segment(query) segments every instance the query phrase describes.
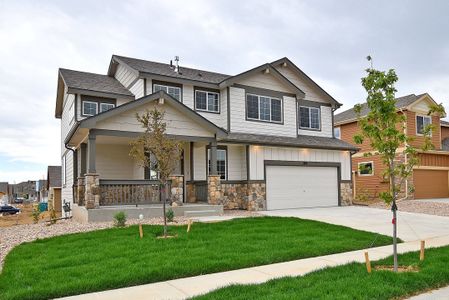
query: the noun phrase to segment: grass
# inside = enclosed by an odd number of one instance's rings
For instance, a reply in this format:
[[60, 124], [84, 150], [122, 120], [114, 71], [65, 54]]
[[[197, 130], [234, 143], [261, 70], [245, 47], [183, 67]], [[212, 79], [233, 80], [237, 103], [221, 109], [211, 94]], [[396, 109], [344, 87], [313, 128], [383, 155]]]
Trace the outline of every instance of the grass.
[[[412, 252], [400, 255], [399, 260], [400, 265], [417, 266], [420, 271], [414, 272], [394, 273], [390, 271], [374, 271], [370, 274], [367, 273], [365, 265], [360, 263], [354, 263], [342, 266], [325, 269], [311, 273], [302, 277], [288, 277], [274, 280], [258, 285], [237, 285], [226, 287], [196, 298], [196, 300], [213, 299], [342, 299], [397, 299], [444, 286], [449, 285], [449, 247], [426, 249], [426, 260], [419, 262], [419, 252]], [[392, 265], [393, 261], [391, 257], [373, 263], [372, 265]]]
[[[179, 236], [173, 239], [156, 239], [162, 232], [162, 226], [144, 226], [145, 237], [140, 241], [137, 226], [108, 229], [85, 233], [66, 235], [22, 244], [13, 249], [6, 258], [3, 271], [0, 275], [0, 299], [44, 299], [104, 290], [222, 271], [347, 251], [368, 247], [377, 234], [351, 229], [346, 227], [295, 218], [260, 217], [242, 219], [210, 224], [195, 223], [190, 233], [186, 234], [186, 226], [170, 226], [170, 232]], [[385, 236], [378, 236], [376, 246], [390, 244], [392, 238]]]

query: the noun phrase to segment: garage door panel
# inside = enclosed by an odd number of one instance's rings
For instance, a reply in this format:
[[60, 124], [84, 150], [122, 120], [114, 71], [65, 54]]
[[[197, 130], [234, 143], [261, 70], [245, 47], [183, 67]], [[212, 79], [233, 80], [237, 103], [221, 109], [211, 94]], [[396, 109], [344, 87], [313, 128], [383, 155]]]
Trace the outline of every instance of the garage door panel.
[[338, 175], [337, 168], [333, 167], [315, 167], [293, 166], [267, 166], [266, 172], [267, 186], [267, 209], [277, 209], [300, 208], [317, 207], [338, 206]]
[[449, 197], [449, 188], [448, 171], [442, 170], [414, 170], [413, 174], [413, 178], [415, 190], [415, 199], [443, 198]]

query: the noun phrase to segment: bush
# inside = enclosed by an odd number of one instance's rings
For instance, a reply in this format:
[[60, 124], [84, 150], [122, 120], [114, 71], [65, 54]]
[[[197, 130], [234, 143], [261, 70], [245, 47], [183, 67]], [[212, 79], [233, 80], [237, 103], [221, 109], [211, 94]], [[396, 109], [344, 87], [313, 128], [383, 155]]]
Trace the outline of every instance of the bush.
[[38, 223], [41, 212], [40, 211], [38, 205], [34, 205], [33, 207], [33, 211], [32, 211], [31, 215], [35, 224], [37, 224]]
[[166, 217], [168, 222], [173, 222], [174, 218], [174, 213], [172, 209], [170, 208], [169, 208], [166, 213]]
[[127, 217], [126, 215], [122, 210], [114, 215], [114, 225], [117, 227], [124, 227], [126, 225]]

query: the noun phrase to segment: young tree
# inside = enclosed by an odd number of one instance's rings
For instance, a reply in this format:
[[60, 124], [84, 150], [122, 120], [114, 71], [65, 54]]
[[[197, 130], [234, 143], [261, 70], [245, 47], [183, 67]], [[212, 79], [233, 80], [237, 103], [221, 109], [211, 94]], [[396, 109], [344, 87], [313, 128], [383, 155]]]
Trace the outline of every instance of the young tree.
[[174, 170], [179, 162], [182, 151], [182, 143], [167, 136], [166, 131], [167, 124], [164, 121], [165, 112], [159, 110], [155, 107], [154, 109], [148, 110], [141, 115], [136, 114], [136, 118], [145, 130], [144, 133], [131, 143], [131, 148], [130, 155], [138, 161], [143, 166], [156, 171], [158, 175], [158, 179], [160, 186], [159, 192], [163, 203], [164, 233], [165, 238], [167, 235], [166, 200], [166, 196], [161, 192], [167, 188], [167, 184], [170, 175]]
[[[383, 175], [389, 178], [389, 190], [384, 192], [380, 193], [380, 198], [387, 204], [391, 204], [391, 208], [393, 216], [393, 237], [394, 271], [397, 272], [398, 265], [397, 258], [397, 207], [396, 203], [398, 195], [403, 185], [412, 172], [414, 167], [419, 163], [418, 154], [418, 150], [409, 144], [412, 138], [406, 135], [405, 130], [405, 114], [399, 113], [395, 105], [395, 83], [399, 80], [394, 70], [390, 69], [388, 72], [376, 70], [372, 66], [366, 70], [367, 76], [362, 79], [362, 85], [365, 89], [367, 93], [367, 106], [369, 111], [366, 116], [361, 117], [362, 105], [358, 104], [354, 108], [358, 116], [358, 122], [361, 130], [360, 134], [354, 136], [354, 141], [358, 144], [362, 144], [366, 138], [369, 141], [372, 151], [364, 154], [365, 156], [378, 155], [386, 167], [386, 171]], [[430, 135], [434, 126], [430, 125], [424, 129], [424, 142], [420, 150], [427, 151], [434, 148], [430, 139]], [[442, 104], [431, 107], [429, 114], [437, 113], [444, 116], [444, 109]], [[396, 159], [400, 147], [405, 149], [402, 152], [406, 158], [403, 162]], [[371, 62], [371, 56], [367, 58]]]

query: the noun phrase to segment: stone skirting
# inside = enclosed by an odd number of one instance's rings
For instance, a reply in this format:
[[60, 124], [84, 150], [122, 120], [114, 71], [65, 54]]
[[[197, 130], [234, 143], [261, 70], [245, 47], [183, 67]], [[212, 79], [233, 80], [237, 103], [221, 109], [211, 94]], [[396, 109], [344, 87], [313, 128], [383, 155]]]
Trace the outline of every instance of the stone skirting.
[[77, 184], [75, 192], [75, 203], [81, 206], [84, 206], [85, 194], [85, 178], [83, 177], [78, 177], [77, 180]]
[[222, 204], [223, 200], [223, 197], [221, 184], [221, 180], [219, 175], [209, 175], [207, 180], [208, 184], [207, 192], [208, 194], [208, 203], [210, 204], [219, 205], [217, 204]]
[[340, 196], [341, 202], [341, 206], [348, 206], [353, 204], [353, 186], [352, 182], [341, 182], [340, 185], [340, 191], [341, 195]]
[[222, 183], [223, 198], [222, 203], [225, 209], [241, 209], [246, 210], [248, 206], [247, 203], [247, 183]]
[[249, 182], [248, 184], [247, 197], [248, 206], [246, 210], [253, 211], [267, 210], [266, 193], [266, 186], [265, 182]]
[[[238, 209], [256, 211], [266, 209], [266, 197], [265, 182], [248, 182], [244, 181], [238, 182], [220, 182], [218, 185], [215, 180], [215, 185], [209, 186], [212, 190], [209, 194], [210, 197], [212, 191], [213, 202], [209, 201], [210, 204], [220, 204], [224, 206], [224, 209]], [[218, 200], [217, 196], [222, 196]]]
[[183, 175], [179, 175], [177, 176], [170, 176], [171, 185], [170, 194], [170, 201], [171, 203], [175, 203], [179, 205], [182, 205], [183, 201], [184, 191], [184, 177]]

